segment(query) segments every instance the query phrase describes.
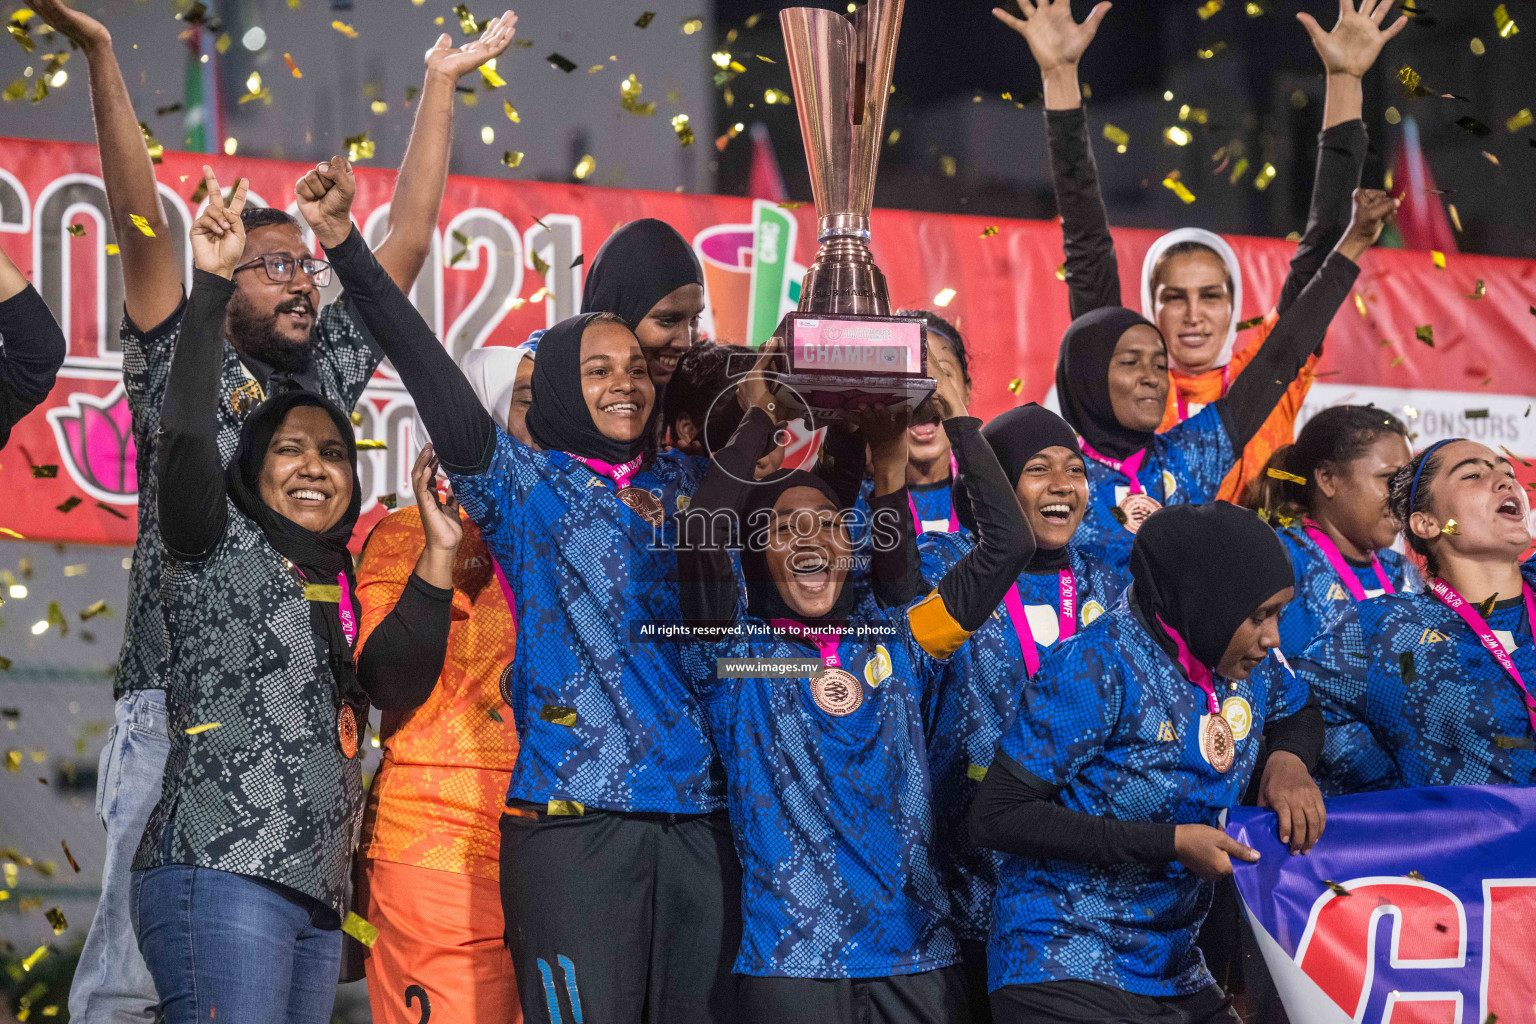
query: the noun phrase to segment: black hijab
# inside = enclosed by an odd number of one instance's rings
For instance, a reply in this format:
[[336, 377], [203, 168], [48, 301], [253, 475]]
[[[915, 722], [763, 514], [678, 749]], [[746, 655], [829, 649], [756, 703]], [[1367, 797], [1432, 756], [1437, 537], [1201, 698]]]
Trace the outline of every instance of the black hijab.
[[[347, 546], [359, 516], [362, 495], [357, 472], [357, 456], [353, 428], [348, 416], [323, 396], [296, 389], [285, 389], [273, 394], [251, 412], [243, 422], [238, 448], [226, 472], [226, 493], [237, 508], [260, 528], [271, 546], [299, 569], [310, 583], [335, 586], [338, 576], [345, 576], [350, 599], [348, 611], [355, 626], [360, 625], [360, 611], [351, 555]], [[352, 495], [346, 510], [338, 522], [323, 534], [310, 531], [270, 508], [260, 496], [259, 481], [268, 446], [289, 412], [304, 405], [320, 408], [330, 417], [347, 449], [352, 475]], [[366, 714], [368, 699], [356, 677], [355, 661], [336, 606], [324, 601], [309, 601], [311, 628], [327, 644], [330, 666], [340, 698]]]
[[[981, 433], [994, 452], [1012, 488], [1016, 489], [1024, 468], [1030, 459], [1048, 448], [1059, 446], [1079, 452], [1077, 434], [1068, 423], [1055, 413], [1035, 403], [1007, 410], [983, 426]], [[1025, 570], [1057, 571], [1070, 563], [1068, 548], [1049, 549], [1037, 547]], [[974, 530], [974, 518], [962, 481], [956, 481], [953, 500], [958, 521], [968, 530]]]
[[662, 298], [683, 285], [704, 283], [702, 267], [691, 245], [671, 226], [655, 218], [646, 218], [624, 225], [607, 239], [589, 265], [582, 298], [581, 313], [610, 312], [621, 316], [634, 328]]
[[1155, 433], [1133, 430], [1121, 425], [1115, 415], [1109, 391], [1108, 372], [1116, 345], [1126, 331], [1137, 325], [1155, 326], [1143, 316], [1125, 307], [1101, 307], [1074, 320], [1062, 338], [1056, 371], [1056, 388], [1064, 419], [1098, 452], [1112, 459], [1124, 459], [1149, 444]]
[[1148, 628], [1171, 655], [1173, 646], [1156, 624], [1157, 616], [1182, 636], [1194, 658], [1214, 671], [1241, 622], [1277, 593], [1295, 584], [1292, 568], [1284, 547], [1272, 529], [1252, 512], [1222, 501], [1203, 505], [1178, 505], [1162, 508], [1146, 519], [1136, 535], [1130, 559], [1134, 598]]
[[624, 442], [607, 437], [596, 428], [584, 398], [581, 382], [581, 345], [584, 332], [598, 313], [584, 313], [559, 322], [541, 337], [531, 379], [533, 402], [527, 414], [527, 426], [531, 437], [543, 450], [564, 452], [617, 465], [627, 462], [639, 455], [644, 448], [660, 404], [654, 397], [646, 428], [634, 441]]
[[[741, 555], [741, 566], [747, 589], [749, 615], [765, 622], [784, 617], [810, 625], [845, 621], [851, 613], [854, 603], [851, 573], [843, 580], [839, 594], [832, 608], [823, 617], [808, 620], [785, 602], [771, 576], [764, 551], [756, 543], [743, 543]], [[802, 470], [779, 471], [753, 487], [743, 512], [746, 535], [749, 539], [759, 532], [759, 512], [772, 509], [784, 492], [795, 487], [810, 487], [824, 495], [836, 506], [840, 501], [830, 485], [815, 474]]]

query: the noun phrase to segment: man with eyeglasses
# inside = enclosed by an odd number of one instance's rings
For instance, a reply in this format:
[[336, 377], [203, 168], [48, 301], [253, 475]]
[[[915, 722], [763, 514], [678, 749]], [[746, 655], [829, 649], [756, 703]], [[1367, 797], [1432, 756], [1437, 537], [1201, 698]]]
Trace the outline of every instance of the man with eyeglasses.
[[[100, 899], [72, 985], [68, 1011], [77, 1024], [110, 1024], [157, 1020], [158, 999], [129, 920], [129, 870], [148, 816], [159, 799], [168, 746], [163, 680], [165, 654], [159, 589], [162, 558], [155, 473], [159, 411], [185, 305], [184, 270], [156, 190], [154, 168], [105, 25], [57, 0], [38, 0], [30, 5], [37, 15], [83, 51], [90, 73], [90, 89], [104, 181], [124, 279], [123, 370], [138, 455], [138, 537], [132, 566], [125, 638], [115, 682], [116, 718], [100, 759], [97, 808], [109, 835]], [[347, 409], [355, 407], [381, 356], [341, 301], [321, 306], [321, 289], [329, 282], [330, 266], [314, 258], [297, 221], [281, 210], [248, 208], [242, 214], [247, 239], [226, 319], [218, 443], [225, 462], [233, 455], [244, 415], [271, 391], [292, 386], [314, 391]], [[516, 19], [509, 11], [490, 22], [479, 39], [456, 48], [445, 33], [427, 53], [425, 79], [377, 259], [403, 291], [410, 288], [428, 256], [446, 179], [457, 81], [510, 46]]]

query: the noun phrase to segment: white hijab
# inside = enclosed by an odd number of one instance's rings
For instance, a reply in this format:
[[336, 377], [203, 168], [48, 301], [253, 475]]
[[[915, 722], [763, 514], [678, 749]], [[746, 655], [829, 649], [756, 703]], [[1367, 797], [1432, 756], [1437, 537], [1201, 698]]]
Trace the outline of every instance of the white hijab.
[[[1164, 234], [1154, 242], [1144, 258], [1141, 276], [1141, 295], [1143, 315], [1155, 324], [1151, 275], [1163, 253], [1173, 246], [1183, 242], [1194, 242], [1212, 249], [1224, 263], [1232, 284], [1232, 316], [1215, 367], [1222, 367], [1230, 362], [1237, 332], [1237, 327], [1241, 314], [1243, 293], [1241, 271], [1235, 253], [1222, 237], [1205, 229], [1195, 228], [1182, 228]], [[1177, 369], [1186, 369], [1178, 366], [1170, 349], [1170, 361]]]
[[[504, 433], [508, 431], [508, 414], [519, 368], [522, 360], [536, 356], [534, 348], [526, 344], [513, 347], [499, 345], [473, 349], [458, 358], [458, 365], [481, 404]], [[429, 437], [417, 411], [413, 417], [413, 448], [417, 453]]]

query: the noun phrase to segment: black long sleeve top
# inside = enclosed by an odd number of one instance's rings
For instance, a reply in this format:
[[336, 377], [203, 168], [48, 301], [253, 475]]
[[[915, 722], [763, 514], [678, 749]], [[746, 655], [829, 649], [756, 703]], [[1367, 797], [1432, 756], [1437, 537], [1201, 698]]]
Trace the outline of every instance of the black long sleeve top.
[[[1085, 107], [1046, 111], [1048, 151], [1054, 191], [1062, 221], [1066, 275], [1071, 315], [1074, 319], [1097, 308], [1123, 304], [1115, 252], [1088, 133]], [[1307, 226], [1294, 256], [1276, 308], [1283, 316], [1321, 266], [1346, 229], [1352, 213], [1352, 192], [1358, 186], [1368, 143], [1364, 122], [1357, 118], [1321, 131]]]
[[[196, 562], [211, 554], [226, 530], [228, 511], [224, 471], [217, 447], [219, 386], [225, 343], [222, 334], [226, 308], [236, 286], [231, 280], [197, 269], [173, 358], [162, 407], [157, 471], [160, 484], [158, 505], [164, 549], [179, 561]], [[357, 665], [358, 679], [374, 705], [387, 709], [410, 707], [425, 700], [441, 671], [448, 640], [452, 591], [435, 587], [414, 576], [394, 611], [375, 629]]]
[[0, 448], [4, 447], [15, 424], [40, 404], [52, 389], [67, 352], [66, 340], [59, 325], [37, 291], [29, 284], [24, 290], [0, 303]]

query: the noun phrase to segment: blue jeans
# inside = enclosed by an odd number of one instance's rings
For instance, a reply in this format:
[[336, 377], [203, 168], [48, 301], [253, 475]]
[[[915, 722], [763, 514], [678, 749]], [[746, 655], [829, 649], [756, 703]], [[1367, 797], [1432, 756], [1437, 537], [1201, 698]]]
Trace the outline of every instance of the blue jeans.
[[130, 868], [148, 818], [159, 799], [169, 747], [164, 690], [156, 689], [129, 692], [116, 702], [114, 722], [99, 759], [96, 810], [109, 838], [102, 871], [101, 895], [73, 978], [68, 1003], [71, 1020], [81, 1024], [132, 1024], [155, 1021], [158, 1000], [153, 981], [139, 950], [129, 915]]
[[160, 995], [164, 1024], [204, 1024], [213, 1018], [220, 1024], [328, 1024], [338, 983], [343, 938], [335, 912], [314, 899], [277, 884], [214, 869], [170, 864], [133, 873], [131, 906], [140, 947]]

